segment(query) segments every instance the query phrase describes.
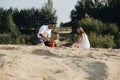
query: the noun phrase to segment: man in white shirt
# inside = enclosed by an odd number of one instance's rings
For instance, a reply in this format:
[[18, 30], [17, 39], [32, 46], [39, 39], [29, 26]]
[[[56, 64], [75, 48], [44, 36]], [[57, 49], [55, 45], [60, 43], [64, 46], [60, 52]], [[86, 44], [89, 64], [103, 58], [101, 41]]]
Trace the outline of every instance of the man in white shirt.
[[51, 31], [56, 27], [56, 23], [52, 22], [52, 23], [47, 24], [49, 25], [43, 25], [41, 26], [37, 35], [37, 36], [39, 39], [39, 43], [43, 43], [47, 46], [49, 46], [49, 42], [51, 41], [50, 37], [51, 39]]

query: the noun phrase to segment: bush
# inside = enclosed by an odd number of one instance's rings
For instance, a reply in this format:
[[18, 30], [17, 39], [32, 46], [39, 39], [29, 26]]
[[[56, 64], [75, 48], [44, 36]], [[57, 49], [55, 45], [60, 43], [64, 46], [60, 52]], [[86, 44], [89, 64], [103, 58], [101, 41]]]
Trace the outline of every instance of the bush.
[[17, 43], [20, 44], [21, 44], [34, 45], [38, 43], [38, 39], [37, 39], [36, 35], [32, 34], [33, 35], [22, 35], [18, 38]]
[[101, 31], [103, 27], [103, 23], [99, 20], [98, 20], [91, 18], [82, 18], [84, 19], [80, 20], [78, 24], [82, 26], [86, 32], [86, 33], [90, 33], [91, 31], [97, 33], [101, 33]]
[[18, 41], [17, 43], [19, 36], [20, 38], [20, 34], [19, 33], [18, 35], [19, 31], [16, 31], [8, 33], [9, 34], [11, 43], [9, 44], [18, 44]]
[[106, 23], [106, 24], [102, 22], [99, 20], [91, 18], [82, 18], [84, 19], [80, 20], [78, 24], [82, 26], [88, 34], [89, 33], [92, 32], [90, 31], [100, 34], [106, 34], [104, 35], [108, 34], [115, 35], [118, 31], [118, 26], [114, 23]]
[[104, 28], [102, 30], [102, 34], [109, 34], [114, 35], [118, 32], [118, 28], [116, 24], [112, 24], [108, 23], [109, 24], [104, 24]]
[[22, 35], [17, 39], [17, 43], [20, 44], [26, 44], [26, 35]]
[[33, 45], [39, 44], [38, 43], [38, 37], [37, 39], [36, 34], [32, 34], [30, 39], [29, 42]]
[[72, 33], [71, 40], [72, 44], [73, 43], [77, 41], [78, 41], [79, 34], [78, 36], [75, 32], [73, 35]]
[[0, 44], [9, 44], [10, 42], [10, 36], [5, 34], [0, 34]]
[[119, 33], [115, 35], [115, 38], [116, 48], [120, 48], [120, 31]]
[[114, 36], [108, 35], [110, 34], [106, 35], [102, 36], [103, 35], [97, 35], [96, 33], [92, 32], [91, 31], [89, 38], [91, 46], [91, 47], [98, 48], [113, 48], [115, 45], [114, 40]]
[[15, 36], [11, 34], [13, 33], [8, 33], [10, 34], [0, 34], [0, 44], [18, 44], [18, 41], [19, 37], [15, 39], [14, 37]]

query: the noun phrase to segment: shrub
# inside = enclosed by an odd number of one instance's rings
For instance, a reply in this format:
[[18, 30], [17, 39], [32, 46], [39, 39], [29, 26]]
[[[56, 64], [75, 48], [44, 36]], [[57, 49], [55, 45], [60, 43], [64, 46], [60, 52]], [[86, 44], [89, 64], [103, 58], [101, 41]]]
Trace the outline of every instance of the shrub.
[[30, 44], [34, 45], [38, 44], [38, 37], [37, 39], [36, 34], [32, 34], [30, 40], [29, 39]]
[[37, 39], [36, 35], [32, 34], [33, 35], [22, 35], [18, 38], [17, 43], [20, 44], [21, 44], [34, 45], [38, 43], [38, 39]]
[[79, 37], [75, 32], [73, 35], [72, 33], [71, 40], [72, 44], [73, 43], [77, 41], [78, 41], [78, 37]]
[[84, 19], [80, 20], [78, 24], [82, 26], [88, 34], [89, 33], [92, 32], [90, 31], [100, 34], [106, 34], [104, 35], [108, 34], [115, 35], [118, 31], [118, 26], [114, 23], [106, 23], [106, 24], [102, 22], [99, 20], [92, 18], [82, 18]]
[[98, 48], [113, 48], [115, 45], [114, 40], [114, 36], [108, 35], [110, 34], [106, 35], [102, 36], [103, 35], [97, 35], [96, 33], [92, 32], [91, 31], [89, 38], [91, 46], [91, 47]]
[[10, 36], [5, 34], [0, 34], [0, 44], [9, 44], [10, 42]]
[[82, 26], [86, 32], [86, 33], [90, 33], [92, 30], [92, 32], [101, 33], [101, 31], [103, 27], [103, 23], [99, 20], [98, 20], [91, 18], [82, 18], [84, 19], [80, 20], [78, 24]]
[[108, 23], [109, 24], [104, 24], [104, 28], [102, 30], [102, 34], [109, 34], [114, 35], [118, 32], [118, 28], [116, 24], [112, 24]]
[[26, 35], [22, 35], [17, 39], [17, 43], [20, 44], [26, 44]]
[[115, 37], [116, 48], [120, 48], [120, 32], [116, 34]]

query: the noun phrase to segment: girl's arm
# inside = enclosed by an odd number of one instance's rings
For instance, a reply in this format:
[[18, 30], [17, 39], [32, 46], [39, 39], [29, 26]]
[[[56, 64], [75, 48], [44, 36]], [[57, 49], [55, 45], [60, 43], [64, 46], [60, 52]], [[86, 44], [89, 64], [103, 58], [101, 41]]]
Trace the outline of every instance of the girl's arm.
[[73, 42], [72, 47], [74, 47], [75, 48], [77, 43], [78, 42], [74, 43]]

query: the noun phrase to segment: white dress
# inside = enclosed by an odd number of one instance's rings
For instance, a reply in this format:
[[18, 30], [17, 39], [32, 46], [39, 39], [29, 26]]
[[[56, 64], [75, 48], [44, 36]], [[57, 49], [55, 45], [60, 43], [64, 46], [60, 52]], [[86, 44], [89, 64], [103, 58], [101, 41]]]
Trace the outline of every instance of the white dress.
[[76, 47], [85, 48], [90, 48], [90, 44], [88, 38], [89, 37], [85, 34], [83, 37], [82, 42], [80, 37], [79, 40], [79, 41], [76, 45]]

